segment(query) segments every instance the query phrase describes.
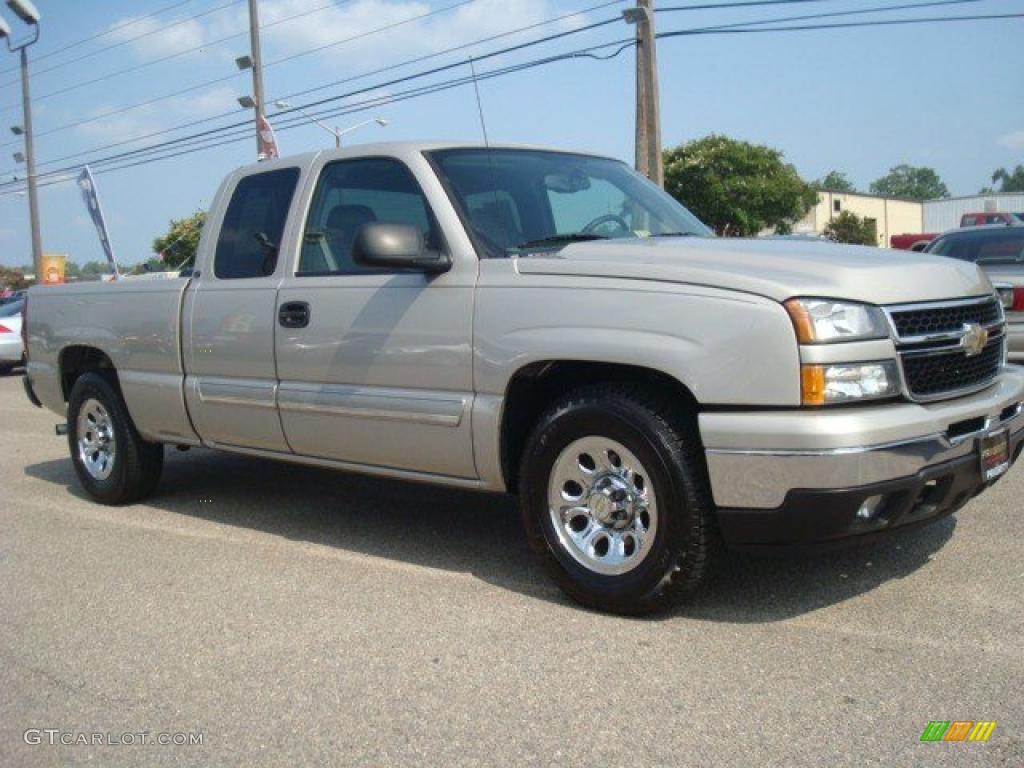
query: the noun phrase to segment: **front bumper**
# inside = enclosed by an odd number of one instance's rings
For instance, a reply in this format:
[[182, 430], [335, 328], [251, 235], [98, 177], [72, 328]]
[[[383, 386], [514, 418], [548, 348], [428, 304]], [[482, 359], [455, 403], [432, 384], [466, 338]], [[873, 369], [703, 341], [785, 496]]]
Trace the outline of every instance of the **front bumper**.
[[[981, 478], [977, 448], [978, 436], [996, 429], [1007, 429], [1011, 438], [1010, 457], [1015, 462], [1024, 446], [1024, 369], [1006, 368], [992, 387], [968, 397], [930, 404], [897, 404], [817, 410], [701, 413], [700, 424], [713, 493], [725, 541], [736, 547], [820, 542], [895, 528], [908, 523], [935, 519], [956, 510], [987, 485]], [[886, 498], [870, 526], [855, 516], [863, 501], [877, 494]]]

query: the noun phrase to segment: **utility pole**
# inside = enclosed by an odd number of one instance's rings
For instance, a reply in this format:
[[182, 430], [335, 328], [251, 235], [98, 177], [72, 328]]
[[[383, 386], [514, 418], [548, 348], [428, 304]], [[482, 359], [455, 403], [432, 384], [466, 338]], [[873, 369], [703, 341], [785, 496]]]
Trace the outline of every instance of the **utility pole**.
[[260, 118], [265, 115], [264, 108], [264, 99], [262, 75], [262, 67], [259, 32], [258, 0], [248, 0], [250, 28], [251, 54], [253, 79], [253, 93], [257, 147], [258, 154], [261, 148], [260, 133]]
[[27, 186], [30, 217], [30, 224], [34, 271], [36, 275], [36, 280], [41, 282], [43, 278], [43, 259], [39, 215], [34, 150], [34, 144], [31, 109], [27, 49], [25, 45], [20, 51], [22, 88], [23, 96], [23, 117], [25, 136], [25, 149], [27, 173]]
[[664, 182], [660, 117], [660, 102], [658, 84], [655, 30], [653, 0], [637, 0], [636, 8], [627, 9], [623, 14], [625, 21], [636, 25], [636, 111], [635, 168], [661, 187]]
[[12, 45], [11, 37], [12, 31], [7, 22], [0, 18], [0, 37], [4, 38], [10, 52], [20, 52], [20, 60], [23, 106], [23, 126], [11, 128], [16, 133], [23, 132], [25, 137], [25, 156], [27, 168], [27, 186], [30, 216], [30, 226], [34, 269], [37, 281], [43, 281], [43, 259], [40, 230], [34, 150], [34, 139], [32, 123], [29, 78], [27, 48], [39, 40], [40, 32], [40, 15], [31, 0], [7, 0], [7, 4], [20, 20], [31, 27], [32, 36], [17, 45]]

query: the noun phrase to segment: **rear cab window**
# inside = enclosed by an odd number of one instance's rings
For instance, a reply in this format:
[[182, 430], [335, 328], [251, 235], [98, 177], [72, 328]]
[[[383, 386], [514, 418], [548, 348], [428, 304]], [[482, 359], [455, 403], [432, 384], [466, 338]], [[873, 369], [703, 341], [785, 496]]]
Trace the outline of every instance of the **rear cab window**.
[[300, 174], [299, 169], [293, 167], [253, 174], [242, 178], [236, 185], [220, 228], [214, 258], [214, 274], [219, 279], [239, 279], [269, 276], [275, 271], [282, 237], [291, 203]]

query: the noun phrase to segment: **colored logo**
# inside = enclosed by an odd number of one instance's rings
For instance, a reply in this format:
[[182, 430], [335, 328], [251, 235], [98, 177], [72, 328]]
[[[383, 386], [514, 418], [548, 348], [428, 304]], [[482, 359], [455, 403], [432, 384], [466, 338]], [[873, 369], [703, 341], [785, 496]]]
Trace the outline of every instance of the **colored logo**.
[[962, 345], [965, 351], [967, 357], [974, 357], [980, 355], [984, 350], [989, 338], [989, 332], [980, 325], [967, 323], [963, 327], [963, 332]]
[[988, 741], [997, 723], [996, 721], [930, 721], [919, 741], [926, 742], [949, 741], [977, 741], [981, 742]]

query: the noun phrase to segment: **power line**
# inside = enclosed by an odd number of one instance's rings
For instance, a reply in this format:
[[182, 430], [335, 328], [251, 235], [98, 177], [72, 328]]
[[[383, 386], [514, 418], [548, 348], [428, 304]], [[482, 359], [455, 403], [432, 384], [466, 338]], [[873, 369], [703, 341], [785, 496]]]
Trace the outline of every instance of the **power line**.
[[[64, 45], [60, 48], [34, 57], [35, 62], [49, 58], [96, 39], [103, 37], [140, 22], [160, 15], [165, 12], [187, 4], [195, 0], [179, 0], [179, 1], [163, 7], [144, 16], [133, 18], [92, 35]], [[0, 74], [17, 71], [19, 67], [15, 66], [0, 70]]]
[[762, 26], [788, 22], [822, 19], [902, 10], [917, 9], [974, 3], [984, 0], [926, 0], [919, 2], [879, 6], [850, 10], [771, 18], [698, 28], [689, 31], [693, 33], [716, 31], [727, 31], [731, 29]]
[[[87, 120], [71, 123], [46, 130], [35, 134], [38, 136], [43, 136], [98, 121], [109, 117], [113, 117], [137, 108], [140, 106], [154, 103], [170, 97], [182, 95], [189, 92], [194, 91], [206, 86], [239, 77], [239, 73], [232, 73], [231, 75], [221, 78], [185, 88], [170, 94], [165, 94], [140, 103], [132, 104], [120, 109], [107, 112], [92, 117]], [[475, 1], [477, 0], [461, 0], [460, 2], [405, 19], [400, 22], [378, 28], [332, 43], [332, 45], [338, 45], [389, 30], [402, 25], [411, 23], [418, 19], [458, 7]], [[233, 111], [230, 113], [224, 113], [192, 122], [185, 125], [190, 125], [217, 120], [232, 115]], [[441, 55], [443, 51], [438, 53], [420, 57], [411, 61], [383, 68], [376, 72], [382, 72], [402, 66], [413, 61], [426, 59], [436, 55]], [[571, 30], [563, 34], [578, 34], [595, 28], [592, 24], [591, 26], [584, 27]], [[502, 35], [496, 35], [491, 38], [484, 38], [481, 42], [485, 42], [490, 39], [496, 39], [505, 35], [515, 34], [516, 30]], [[618, 17], [607, 19], [598, 26], [617, 22]], [[270, 62], [264, 65], [264, 69], [272, 66], [276, 63], [281, 63], [285, 58]], [[150, 134], [146, 134], [146, 137], [168, 132], [175, 129], [167, 129]], [[592, 8], [601, 8], [616, 3], [609, 3], [605, 2], [592, 7]], [[16, 139], [0, 144], [0, 147], [18, 143]], [[367, 73], [347, 80], [353, 80], [363, 77], [368, 77], [374, 73]], [[579, 11], [576, 13], [570, 13], [557, 18], [566, 17], [588, 11]], [[561, 36], [555, 36], [548, 38], [543, 38], [539, 42], [555, 39]], [[542, 26], [551, 22], [523, 28], [521, 30], [526, 30], [536, 26]], [[457, 46], [449, 50], [457, 50], [467, 46]], [[137, 139], [132, 139], [117, 143], [129, 143]], [[288, 98], [295, 94], [285, 95], [284, 98]], [[509, 50], [515, 50], [522, 46], [517, 46]], [[617, 3], [623, 0], [616, 0]]]
[[657, 38], [667, 38], [698, 35], [739, 34], [810, 31], [905, 25], [912, 24], [928, 24], [1024, 18], [1024, 13], [1008, 13], [1004, 14], [993, 14], [947, 17], [927, 17], [912, 19], [894, 19], [826, 24], [815, 24], [744, 29], [745, 28], [726, 28], [695, 30], [680, 30], [658, 33]]
[[[107, 45], [102, 48], [94, 50], [76, 57], [33, 72], [33, 76], [38, 76], [107, 52], [114, 49], [163, 32], [188, 22], [211, 14], [237, 4], [245, 0], [228, 0], [228, 2], [218, 5], [199, 13], [175, 21], [171, 23], [126, 39]], [[0, 87], [16, 83], [16, 81], [0, 84]]]
[[[464, 66], [465, 62], [459, 61], [384, 82], [375, 84], [303, 105], [282, 110], [269, 116], [275, 118], [282, 115], [298, 113], [300, 109], [307, 109], [411, 81]], [[477, 56], [476, 61], [485, 60], [604, 26], [620, 20], [616, 17], [606, 20], [501, 49]], [[247, 125], [248, 120], [208, 130], [171, 140], [162, 144], [123, 152], [112, 157], [119, 158], [145, 153], [154, 149], [158, 150], [173, 144], [184, 142]], [[76, 165], [49, 173], [58, 173], [75, 168]], [[297, 117], [300, 123], [305, 118]]]
[[[249, 30], [247, 28], [239, 32], [206, 41], [198, 46], [183, 50], [113, 71], [95, 78], [77, 82], [33, 98], [33, 102], [41, 101], [86, 86], [91, 85], [181, 57], [236, 38], [248, 36]], [[260, 31], [266, 30], [272, 27], [331, 8], [338, 8], [354, 0], [341, 0], [336, 3], [332, 1], [320, 6], [267, 23], [260, 25]], [[0, 112], [20, 108], [20, 104], [15, 104], [0, 107]]]
[[[1024, 18], [1024, 13], [945, 17], [931, 17], [828, 24], [750, 28], [755, 23], [778, 23], [779, 19], [747, 22], [748, 28], [737, 28], [733, 25], [705, 28], [676, 30], [658, 34], [662, 38], [713, 34], [755, 32], [759, 33], [851, 28], [929, 23], [962, 22], [1014, 18]], [[100, 171], [107, 172], [158, 161], [239, 141], [241, 137], [222, 140], [224, 136], [214, 135], [248, 123], [227, 126], [176, 140], [180, 142], [192, 141], [191, 145], [172, 147], [167, 144], [145, 148], [97, 160], [96, 165], [115, 163], [122, 158], [125, 162]], [[364, 102], [326, 111], [323, 115], [335, 116], [360, 111], [407, 98], [412, 98], [459, 86], [472, 80], [462, 77], [441, 83], [424, 86], [390, 97], [378, 97]], [[613, 57], [635, 44], [633, 38], [576, 51], [490, 71], [481, 75], [483, 79], [584, 55], [598, 58], [593, 51], [615, 45], [620, 47], [607, 58]], [[323, 104], [450, 69], [465, 63], [460, 62], [402, 78], [387, 84], [381, 84], [321, 100], [314, 104]], [[306, 123], [300, 116], [283, 120], [281, 131]], [[543, 41], [535, 41], [488, 54], [484, 58], [523, 48]], [[42, 176], [58, 177], [67, 171], [77, 169], [77, 165], [47, 173]], [[41, 184], [61, 183], [69, 178], [54, 178]], [[276, 113], [273, 117], [296, 111], [291, 109]], [[18, 182], [8, 182], [0, 188], [15, 186]], [[546, 39], [561, 37], [569, 33], [561, 33]], [[132, 155], [141, 155], [130, 160], [125, 159]]]
[[[36, 133], [37, 138], [83, 125], [92, 123], [136, 109], [189, 93], [211, 85], [218, 84], [238, 77], [242, 72], [234, 72], [229, 75], [197, 83], [174, 92], [168, 93], [102, 113], [86, 119], [66, 124]], [[466, 5], [478, 0], [459, 0], [450, 5], [428, 11], [422, 14], [367, 31], [320, 47], [264, 64], [263, 69], [330, 47], [339, 45], [392, 29], [403, 25]], [[0, 144], [1, 148], [18, 142], [13, 141]], [[232, 4], [240, 0], [231, 0]]]
[[[354, 81], [439, 57], [545, 26], [577, 16], [622, 3], [624, 0], [611, 0], [542, 21], [505, 31], [429, 54], [424, 55], [368, 71], [349, 77], [278, 97], [278, 99], [290, 99], [338, 85]], [[238, 111], [232, 110], [227, 112], [186, 122], [178, 125], [115, 142], [66, 155], [41, 163], [40, 166], [47, 166], [104, 150], [111, 149], [174, 132], [197, 125], [235, 116]], [[225, 129], [246, 124], [247, 121], [221, 127]], [[14, 170], [0, 172], [0, 176], [7, 175]], [[602, 26], [616, 19], [612, 19], [601, 23]], [[587, 27], [577, 31], [587, 31]]]
[[671, 12], [685, 12], [703, 10], [726, 9], [734, 8], [787, 5], [829, 1], [827, 0], [742, 0], [734, 2], [672, 6], [656, 8], [656, 12], [666, 13]]
[[[101, 163], [115, 162], [113, 158], [102, 159], [91, 165], [101, 168], [95, 172], [98, 175], [223, 146], [244, 140], [250, 133], [247, 127], [233, 133], [229, 139], [224, 136], [213, 136], [203, 139], [188, 147], [156, 147], [152, 156], [128, 161], [108, 167], [100, 167]], [[486, 80], [560, 61], [583, 57], [601, 60], [613, 58], [636, 42], [631, 39], [624, 41], [616, 41], [491, 70], [478, 74], [477, 80]], [[399, 102], [448, 90], [472, 83], [473, 75], [467, 75], [385, 96], [376, 97], [332, 111], [334, 115], [349, 114], [375, 108], [382, 105]], [[308, 121], [303, 116], [297, 116], [278, 123], [277, 131], [281, 132], [307, 125]], [[74, 176], [63, 176], [64, 171], [56, 171], [48, 174], [55, 177], [42, 182], [41, 187], [73, 180]], [[611, 54], [603, 57], [594, 52], [612, 46], [620, 46]]]

